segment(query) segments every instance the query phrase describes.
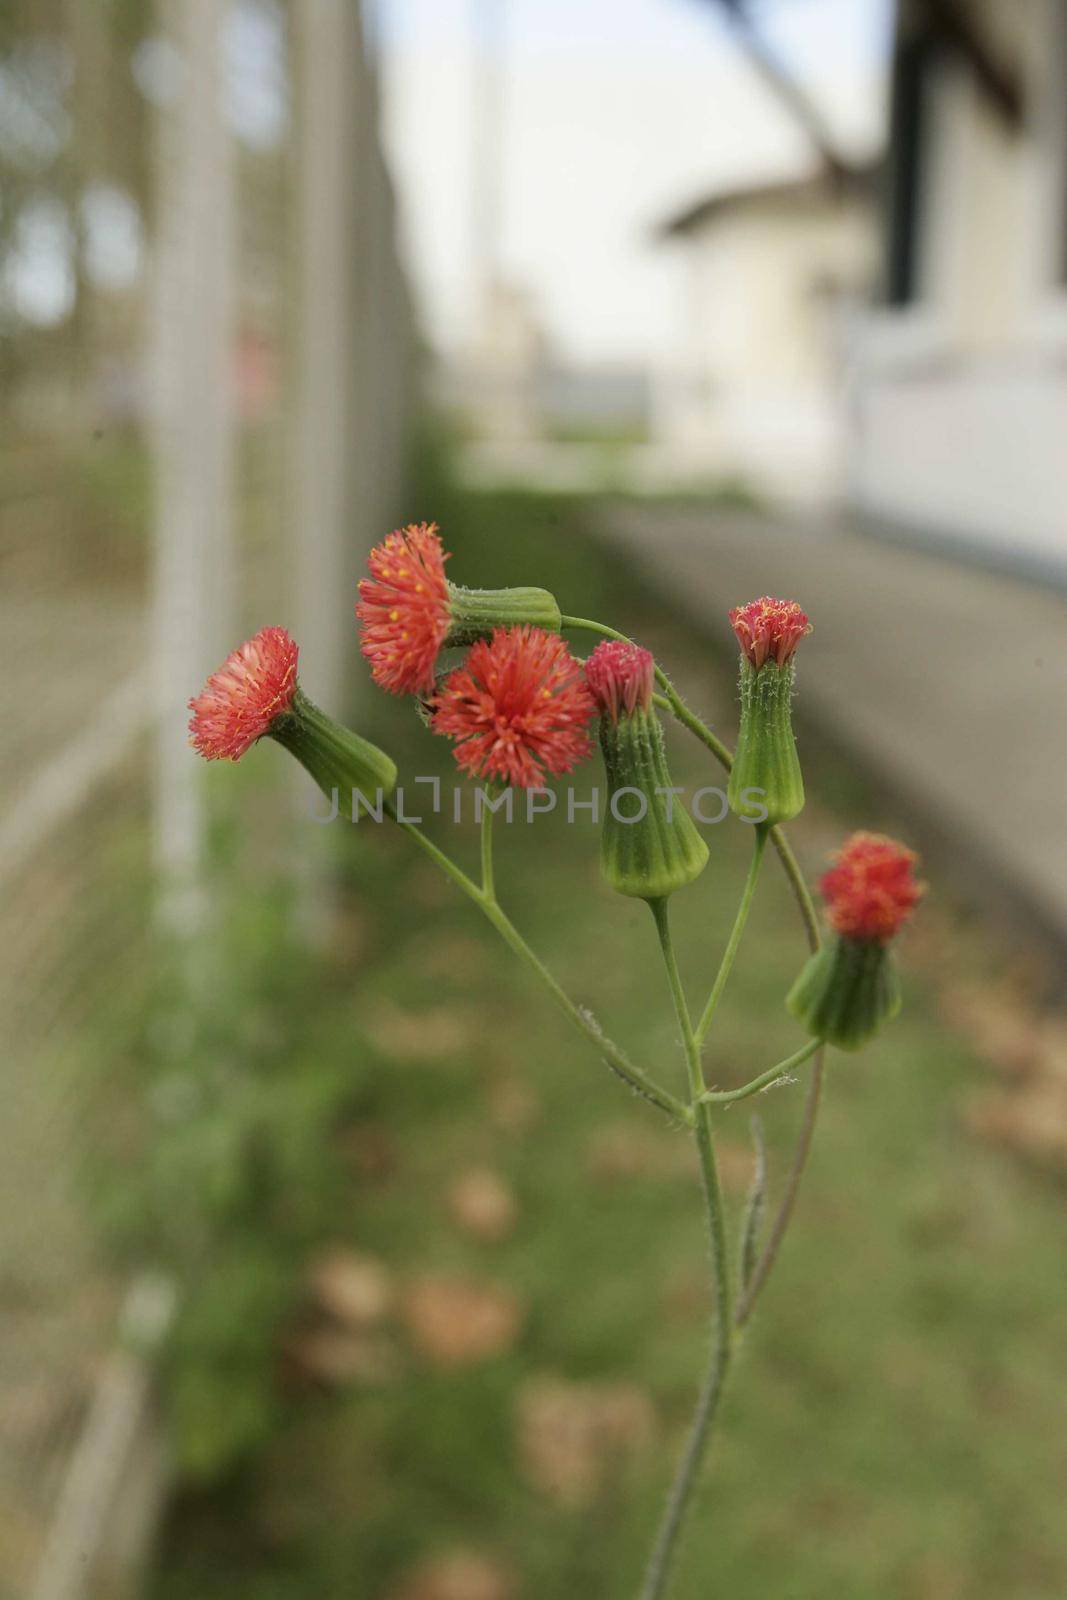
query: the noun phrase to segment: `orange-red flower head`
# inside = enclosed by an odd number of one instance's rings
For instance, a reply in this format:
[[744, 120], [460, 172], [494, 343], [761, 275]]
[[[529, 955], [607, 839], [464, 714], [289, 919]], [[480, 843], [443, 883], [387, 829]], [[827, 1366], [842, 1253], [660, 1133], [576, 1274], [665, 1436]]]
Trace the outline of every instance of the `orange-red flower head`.
[[188, 702], [193, 714], [189, 722], [190, 742], [205, 759], [238, 760], [254, 742], [267, 733], [277, 717], [290, 709], [297, 688], [298, 646], [283, 627], [266, 627], [231, 653], [221, 667], [210, 676], [201, 694]]
[[637, 709], [648, 710], [652, 702], [654, 675], [654, 659], [650, 651], [628, 642], [607, 640], [597, 646], [585, 664], [586, 678], [601, 714], [616, 723], [621, 712], [632, 716]]
[[529, 625], [495, 630], [491, 639], [473, 644], [463, 666], [450, 673], [435, 700], [431, 725], [434, 731], [456, 739], [456, 764], [473, 776], [499, 779], [519, 787], [539, 787], [546, 771], [556, 776], [571, 770], [589, 753], [588, 725], [595, 713], [595, 704], [579, 663], [559, 636]]
[[729, 612], [729, 620], [741, 648], [751, 665], [758, 670], [771, 658], [781, 668], [791, 660], [800, 639], [811, 631], [810, 621], [797, 602], [765, 596]]
[[443, 551], [435, 524], [418, 524], [391, 533], [370, 554], [368, 563], [371, 577], [360, 581], [356, 615], [362, 625], [362, 652], [370, 662], [373, 680], [386, 691], [397, 694], [427, 692], [433, 686], [435, 661], [450, 629], [450, 593], [443, 566], [449, 556]]
[[915, 878], [914, 868], [918, 858], [914, 853], [890, 838], [866, 832], [856, 832], [835, 855], [834, 864], [820, 881], [820, 890], [827, 907], [828, 922], [840, 934], [851, 939], [887, 942], [895, 935], [925, 892], [925, 885]]

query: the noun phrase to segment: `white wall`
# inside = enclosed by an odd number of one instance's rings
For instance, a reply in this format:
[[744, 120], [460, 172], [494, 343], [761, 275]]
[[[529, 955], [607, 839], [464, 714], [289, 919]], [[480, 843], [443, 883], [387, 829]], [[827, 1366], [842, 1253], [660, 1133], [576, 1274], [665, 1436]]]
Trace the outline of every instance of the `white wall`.
[[828, 283], [860, 290], [871, 281], [875, 248], [873, 208], [864, 202], [832, 203], [816, 200], [749, 202], [713, 218], [684, 242], [686, 278], [683, 336], [672, 370], [660, 387], [657, 436], [686, 466], [721, 475], [740, 475], [779, 498], [808, 500], [830, 497], [840, 490], [845, 426], [840, 352], [843, 303], [840, 293], [826, 293]]
[[990, 555], [1046, 571], [1060, 567], [1067, 578], [1067, 350], [1062, 358], [1038, 355], [1015, 363], [990, 360], [932, 370], [899, 371], [866, 383], [858, 394], [853, 419], [851, 466], [852, 499], [867, 512], [913, 531], [988, 551]]
[[851, 355], [853, 378], [849, 463], [850, 496], [862, 511], [1023, 566], [1067, 571], [1067, 219], [1067, 116], [1067, 18], [1059, 0], [1014, 0], [1011, 8], [981, 0], [983, 26], [1017, 57], [1026, 84], [1027, 125], [1015, 134], [997, 117], [968, 68], [949, 64], [938, 74], [929, 105], [926, 190], [920, 222], [919, 301], [903, 312], [873, 312], [858, 329]]

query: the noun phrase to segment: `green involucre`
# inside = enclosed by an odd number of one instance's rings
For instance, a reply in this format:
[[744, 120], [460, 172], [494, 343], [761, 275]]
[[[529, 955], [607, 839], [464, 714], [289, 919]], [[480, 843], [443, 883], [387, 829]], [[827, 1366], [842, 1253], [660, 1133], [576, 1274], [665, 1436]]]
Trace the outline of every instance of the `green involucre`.
[[810, 957], [787, 996], [786, 1007], [811, 1035], [846, 1051], [857, 1051], [900, 1011], [902, 997], [899, 980], [888, 945], [875, 940], [859, 940], [837, 935]]
[[607, 882], [619, 893], [647, 899], [662, 899], [695, 880], [708, 862], [708, 848], [684, 806], [682, 795], [663, 792], [671, 788], [661, 724], [653, 711], [637, 710], [633, 715], [621, 715], [615, 724], [606, 716], [600, 722], [600, 742], [608, 783], [601, 833], [601, 870]]
[[[741, 717], [739, 737], [727, 791], [730, 807], [734, 814], [748, 821], [761, 821], [761, 810], [765, 810], [768, 827], [790, 821], [804, 808], [804, 787], [791, 721], [794, 668], [791, 662], [782, 668], [770, 660], [757, 670], [742, 656], [740, 678]], [[747, 794], [758, 789], [762, 794]]]
[[389, 756], [359, 735], [337, 723], [315, 705], [298, 689], [289, 711], [275, 719], [268, 734], [293, 754], [328, 798], [336, 788], [340, 799], [347, 800], [357, 791], [370, 805], [377, 805], [379, 791], [383, 799], [391, 795], [397, 780], [397, 767]]
[[557, 634], [561, 628], [561, 613], [555, 598], [546, 590], [530, 587], [520, 587], [495, 590], [468, 589], [449, 583], [451, 625], [445, 644], [454, 647], [468, 645], [491, 634], [494, 628], [529, 624]]

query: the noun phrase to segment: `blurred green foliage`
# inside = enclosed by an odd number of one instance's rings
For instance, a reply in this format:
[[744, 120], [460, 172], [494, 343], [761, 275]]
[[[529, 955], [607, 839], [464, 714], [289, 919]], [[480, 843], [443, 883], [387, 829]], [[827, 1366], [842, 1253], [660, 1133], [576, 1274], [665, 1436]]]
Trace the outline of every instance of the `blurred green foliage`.
[[180, 1468], [195, 1478], [214, 1478], [268, 1438], [277, 1421], [277, 1331], [292, 1307], [300, 1262], [344, 1195], [343, 1173], [330, 1159], [330, 1136], [340, 1117], [355, 1114], [369, 1069], [351, 1000], [327, 1000], [329, 975], [294, 938], [292, 908], [280, 892], [253, 890], [231, 898], [222, 922], [191, 959], [186, 951], [159, 949], [146, 987], [107, 1013], [107, 1122], [94, 1145], [93, 1196], [98, 1220], [118, 1260], [125, 1265], [168, 1270], [178, 1286], [180, 1311], [166, 1358], [169, 1405]]

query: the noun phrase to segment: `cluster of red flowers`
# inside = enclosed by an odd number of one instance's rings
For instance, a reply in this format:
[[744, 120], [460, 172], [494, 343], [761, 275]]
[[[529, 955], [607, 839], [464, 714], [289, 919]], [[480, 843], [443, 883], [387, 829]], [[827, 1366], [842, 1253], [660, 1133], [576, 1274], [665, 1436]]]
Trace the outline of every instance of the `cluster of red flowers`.
[[647, 710], [651, 707], [654, 678], [654, 658], [649, 651], [629, 642], [611, 640], [599, 644], [586, 663], [585, 672], [599, 711], [616, 723], [622, 710], [632, 716], [636, 709]]
[[[600, 643], [583, 667], [559, 635], [531, 625], [500, 627], [471, 646], [464, 661], [435, 686], [435, 664], [450, 627], [450, 603], [443, 550], [435, 526], [422, 524], [391, 533], [368, 558], [371, 577], [361, 583], [357, 614], [362, 624], [362, 646], [376, 682], [389, 691], [427, 694], [433, 730], [454, 740], [457, 765], [471, 776], [529, 788], [570, 771], [590, 753], [589, 725], [598, 714], [613, 721], [652, 706], [655, 664], [650, 652], [622, 639]], [[292, 706], [297, 687], [298, 646], [283, 627], [267, 627], [234, 651], [189, 704], [191, 744], [207, 759], [238, 760]], [[840, 851], [820, 883], [831, 928], [850, 939], [888, 942], [910, 915], [926, 887], [915, 878], [915, 854], [884, 836], [857, 832]], [[765, 597], [730, 612], [730, 622], [747, 658], [757, 670], [769, 659], [785, 666], [810, 626], [798, 603]]]
[[559, 636], [528, 625], [494, 629], [491, 639], [475, 642], [464, 662], [434, 691], [435, 664], [450, 627], [450, 602], [442, 549], [435, 525], [423, 524], [390, 534], [369, 556], [371, 579], [361, 581], [357, 615], [362, 625], [362, 651], [370, 661], [374, 680], [393, 693], [424, 693], [430, 697], [433, 729], [456, 740], [456, 764], [473, 776], [504, 781], [523, 788], [540, 784], [546, 771], [557, 776], [570, 770], [589, 753], [587, 726], [596, 710], [580, 666]]
[[760, 669], [768, 659], [773, 659], [780, 668], [791, 660], [800, 639], [811, 631], [809, 619], [797, 602], [765, 596], [729, 611], [729, 620], [742, 650], [754, 668]]
[[828, 920], [833, 929], [848, 938], [886, 942], [896, 934], [925, 891], [925, 885], [916, 879], [914, 869], [917, 859], [914, 853], [890, 838], [866, 832], [856, 832], [834, 857], [834, 864], [820, 881], [820, 891], [826, 903]]
[[420, 693], [432, 690], [436, 660], [450, 627], [450, 597], [443, 566], [449, 556], [443, 551], [435, 524], [424, 523], [393, 532], [371, 552], [368, 563], [371, 577], [360, 581], [356, 615], [362, 625], [362, 653], [370, 661], [373, 680], [386, 691], [397, 694]]
[[266, 734], [277, 717], [291, 708], [297, 685], [298, 646], [283, 627], [266, 627], [235, 650], [209, 679], [200, 695], [188, 703], [193, 714], [189, 726], [191, 743], [204, 758], [238, 760], [256, 740]]
[[[582, 668], [559, 635], [528, 625], [500, 628], [470, 648], [464, 663], [435, 688], [436, 662], [450, 630], [451, 603], [443, 550], [436, 525], [423, 523], [392, 532], [369, 554], [369, 577], [361, 581], [356, 613], [361, 625], [361, 647], [377, 683], [390, 693], [423, 693], [430, 700], [433, 729], [456, 740], [456, 763], [473, 776], [498, 779], [523, 787], [539, 784], [545, 773], [566, 774], [589, 753], [588, 726], [598, 712], [612, 719], [651, 706], [655, 666], [651, 653], [626, 641], [604, 641]], [[297, 646], [283, 628], [265, 628], [231, 654], [191, 705], [190, 741], [207, 759], [238, 759], [292, 703], [296, 688]], [[784, 665], [809, 623], [797, 603], [764, 598], [730, 613], [730, 623], [754, 665], [759, 666], [770, 656]]]

